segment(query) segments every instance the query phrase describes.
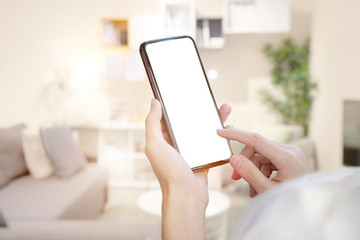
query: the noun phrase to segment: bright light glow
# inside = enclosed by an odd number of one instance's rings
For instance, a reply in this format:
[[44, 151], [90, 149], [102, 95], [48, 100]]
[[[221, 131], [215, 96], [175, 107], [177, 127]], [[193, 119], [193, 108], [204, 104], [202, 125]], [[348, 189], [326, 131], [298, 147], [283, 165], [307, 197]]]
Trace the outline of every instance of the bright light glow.
[[217, 71], [213, 69], [209, 70], [207, 75], [208, 75], [209, 80], [213, 80], [217, 79], [218, 75]]
[[71, 75], [70, 80], [70, 89], [75, 92], [84, 91], [95, 91], [99, 88], [100, 74], [103, 68], [101, 63], [98, 59], [90, 58], [86, 58], [79, 60], [75, 65], [74, 71]]

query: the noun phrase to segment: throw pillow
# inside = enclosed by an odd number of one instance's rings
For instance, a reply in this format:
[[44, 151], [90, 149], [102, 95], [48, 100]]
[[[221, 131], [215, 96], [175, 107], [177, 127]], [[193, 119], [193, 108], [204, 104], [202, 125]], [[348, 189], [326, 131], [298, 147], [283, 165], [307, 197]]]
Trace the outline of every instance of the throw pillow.
[[73, 137], [72, 130], [64, 125], [59, 127], [53, 127], [45, 128], [41, 130], [41, 136], [44, 147], [47, 154], [54, 168], [55, 173], [58, 177], [62, 178], [66, 178], [70, 177], [75, 173], [85, 167], [86, 160], [79, 147], [76, 143]]
[[37, 179], [40, 179], [48, 177], [54, 173], [53, 167], [50, 161], [45, 152], [39, 131], [36, 129], [24, 129], [22, 137], [22, 143], [26, 165], [29, 171], [31, 176]]
[[25, 164], [22, 147], [22, 131], [26, 125], [21, 124], [7, 129], [0, 129], [0, 188], [6, 185], [12, 179], [27, 173], [27, 169]]
[[7, 226], [6, 221], [1, 212], [1, 208], [0, 210], [0, 229], [2, 227], [6, 227]]

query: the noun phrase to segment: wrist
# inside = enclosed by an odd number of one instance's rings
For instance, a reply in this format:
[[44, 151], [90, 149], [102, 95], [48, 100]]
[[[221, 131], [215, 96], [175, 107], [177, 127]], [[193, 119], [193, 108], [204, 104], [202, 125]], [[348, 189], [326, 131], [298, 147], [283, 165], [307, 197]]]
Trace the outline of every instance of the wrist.
[[184, 189], [183, 187], [171, 186], [166, 189], [163, 193], [162, 212], [162, 226], [164, 239], [205, 239], [205, 214], [208, 201], [208, 196], [205, 198], [201, 197], [188, 189]]
[[164, 201], [168, 201], [172, 203], [172, 204], [183, 205], [188, 205], [188, 207], [193, 207], [193, 206], [200, 210], [205, 212], [206, 208], [208, 204], [208, 190], [206, 189], [207, 190], [194, 189], [193, 187], [189, 187], [185, 186], [182, 184], [178, 185], [174, 184], [171, 184], [166, 187], [162, 188], [163, 200]]

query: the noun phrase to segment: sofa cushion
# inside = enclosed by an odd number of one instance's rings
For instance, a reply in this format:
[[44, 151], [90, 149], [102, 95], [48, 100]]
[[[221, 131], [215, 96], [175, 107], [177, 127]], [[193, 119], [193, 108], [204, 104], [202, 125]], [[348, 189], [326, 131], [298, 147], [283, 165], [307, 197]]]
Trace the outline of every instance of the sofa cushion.
[[92, 240], [117, 240], [121, 239], [132, 240], [154, 240], [161, 239], [161, 222], [148, 222], [143, 221], [135, 222], [105, 221], [83, 220], [60, 220], [56, 221], [10, 221], [8, 228], [0, 229], [0, 239], [15, 240], [77, 240], [81, 239]]
[[61, 126], [57, 127], [45, 128], [41, 130], [41, 136], [44, 147], [47, 154], [54, 168], [55, 173], [58, 177], [63, 178], [67, 178], [71, 176], [78, 171], [84, 168], [86, 161], [85, 156], [81, 152], [79, 147], [75, 141], [72, 133], [71, 129], [65, 126]]
[[14, 220], [42, 220], [65, 219], [95, 218], [101, 210], [106, 200], [107, 173], [105, 169], [95, 164], [87, 164], [86, 168], [69, 178], [61, 179], [55, 176], [44, 179], [35, 179], [28, 175], [13, 180], [0, 191], [0, 206], [7, 221]]
[[0, 188], [4, 186], [11, 180], [28, 172], [25, 164], [22, 147], [22, 131], [26, 125], [20, 124], [13, 127], [6, 129], [0, 129]]
[[22, 140], [23, 150], [26, 164], [31, 176], [38, 179], [44, 178], [48, 177], [54, 173], [54, 169], [44, 149], [40, 134], [38, 129], [26, 129], [23, 131]]
[[2, 216], [1, 208], [0, 211], [0, 229], [2, 227], [6, 227], [7, 225], [6, 221], [3, 215]]

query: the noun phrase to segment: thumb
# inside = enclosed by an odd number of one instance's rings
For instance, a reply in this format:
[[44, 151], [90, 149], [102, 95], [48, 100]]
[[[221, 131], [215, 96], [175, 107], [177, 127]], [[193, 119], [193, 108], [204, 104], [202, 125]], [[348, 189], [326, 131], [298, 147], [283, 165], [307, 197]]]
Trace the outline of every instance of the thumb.
[[162, 136], [161, 128], [161, 124], [162, 112], [161, 106], [158, 100], [154, 99], [153, 99], [151, 103], [151, 109], [147, 117], [145, 122], [146, 128], [146, 136], [147, 140], [155, 136], [158, 137]]
[[270, 188], [273, 184], [269, 179], [264, 176], [261, 172], [249, 159], [244, 156], [240, 154], [236, 155], [233, 155], [230, 160], [230, 163], [236, 173], [247, 182], [252, 186], [257, 193], [261, 193], [265, 191]]

